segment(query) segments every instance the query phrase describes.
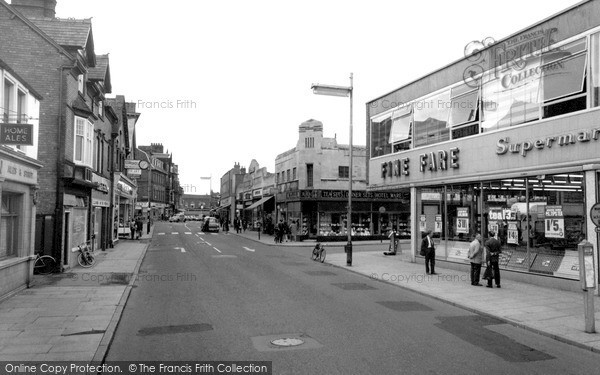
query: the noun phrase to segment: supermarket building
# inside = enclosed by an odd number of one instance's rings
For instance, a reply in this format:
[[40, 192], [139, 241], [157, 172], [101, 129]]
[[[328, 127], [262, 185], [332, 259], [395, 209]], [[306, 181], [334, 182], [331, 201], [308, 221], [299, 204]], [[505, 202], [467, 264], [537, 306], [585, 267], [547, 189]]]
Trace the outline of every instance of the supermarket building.
[[475, 234], [480, 232], [486, 239], [490, 231], [496, 232], [503, 248], [500, 266], [504, 277], [570, 290], [580, 290], [577, 245], [585, 238], [594, 245], [595, 282], [598, 283], [598, 255], [599, 235], [590, 215], [591, 208], [600, 199], [600, 1], [582, 2], [504, 39], [491, 43], [483, 40], [480, 50], [367, 103], [367, 177], [370, 191], [392, 191], [410, 194], [411, 251], [414, 260], [422, 262], [419, 252], [422, 232], [433, 230], [436, 245], [436, 260], [448, 268], [468, 269], [467, 250]]

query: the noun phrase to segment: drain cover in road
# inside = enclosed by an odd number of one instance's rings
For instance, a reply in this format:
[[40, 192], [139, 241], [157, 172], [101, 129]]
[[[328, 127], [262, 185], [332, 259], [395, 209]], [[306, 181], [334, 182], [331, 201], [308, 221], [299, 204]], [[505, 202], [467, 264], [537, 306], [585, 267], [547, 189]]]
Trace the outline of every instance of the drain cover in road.
[[313, 276], [335, 276], [336, 274], [332, 272], [328, 271], [305, 271], [306, 274]]
[[340, 288], [344, 290], [374, 290], [377, 288], [375, 288], [363, 283], [333, 283], [332, 285]]
[[140, 336], [161, 335], [168, 334], [199, 332], [210, 331], [214, 329], [211, 324], [202, 323], [201, 324], [179, 325], [175, 325], [154, 327], [150, 327], [144, 328], [139, 330], [137, 335]]
[[323, 346], [308, 335], [301, 333], [293, 333], [291, 334], [282, 334], [263, 336], [252, 337], [251, 339], [255, 349], [262, 352], [275, 351], [314, 349], [320, 348]]
[[476, 315], [468, 316], [444, 317], [437, 317], [441, 322], [435, 325], [444, 330], [473, 345], [498, 356], [509, 362], [530, 362], [554, 359], [555, 357], [520, 343], [506, 336], [486, 328], [485, 326], [505, 324], [501, 321], [493, 318]]
[[390, 309], [401, 312], [414, 312], [433, 311], [433, 309], [428, 306], [422, 304], [417, 302], [411, 301], [381, 301], [377, 303]]

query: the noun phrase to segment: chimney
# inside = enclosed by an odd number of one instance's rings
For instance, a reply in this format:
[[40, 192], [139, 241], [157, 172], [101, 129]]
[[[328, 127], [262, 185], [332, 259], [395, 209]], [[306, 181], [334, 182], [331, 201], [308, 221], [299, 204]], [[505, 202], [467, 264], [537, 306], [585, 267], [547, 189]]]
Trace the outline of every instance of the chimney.
[[25, 16], [29, 18], [55, 18], [55, 10], [57, 2], [56, 0], [12, 0], [11, 6], [16, 9], [20, 12]]

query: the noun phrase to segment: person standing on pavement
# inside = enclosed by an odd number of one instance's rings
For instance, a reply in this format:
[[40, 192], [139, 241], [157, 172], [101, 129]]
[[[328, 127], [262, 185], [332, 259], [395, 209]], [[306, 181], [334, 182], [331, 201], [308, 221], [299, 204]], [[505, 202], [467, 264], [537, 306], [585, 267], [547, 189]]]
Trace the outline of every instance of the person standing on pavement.
[[469, 247], [468, 258], [471, 264], [471, 271], [470, 275], [471, 281], [471, 285], [476, 286], [483, 286], [480, 282], [480, 274], [481, 270], [482, 258], [483, 251], [481, 241], [481, 234], [477, 233], [474, 240], [470, 243]]
[[[486, 261], [487, 267], [491, 267], [493, 274], [493, 278], [495, 282], [497, 288], [501, 288], [500, 280], [499, 259], [499, 255], [501, 252], [501, 244], [499, 240], [495, 238], [495, 232], [489, 231], [489, 239], [485, 242], [485, 246], [488, 252], [487, 254]], [[488, 278], [487, 287], [492, 289], [492, 278]]]
[[143, 225], [143, 223], [142, 216], [138, 216], [135, 223], [136, 227], [136, 239], [140, 239], [142, 235]]
[[430, 229], [425, 232], [425, 236], [422, 241], [421, 246], [421, 250], [425, 255], [425, 265], [427, 274], [436, 275], [435, 270], [435, 247], [433, 239], [431, 236], [432, 230]]

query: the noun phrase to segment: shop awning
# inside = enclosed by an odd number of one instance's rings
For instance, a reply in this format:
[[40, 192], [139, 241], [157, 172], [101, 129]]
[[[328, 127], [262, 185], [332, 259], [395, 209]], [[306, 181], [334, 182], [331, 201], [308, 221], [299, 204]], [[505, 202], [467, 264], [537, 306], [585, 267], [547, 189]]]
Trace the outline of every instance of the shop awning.
[[262, 205], [269, 200], [273, 198], [273, 196], [268, 196], [270, 197], [265, 197], [256, 202], [250, 206], [244, 209], [248, 210], [251, 210], [258, 207], [258, 206]]

